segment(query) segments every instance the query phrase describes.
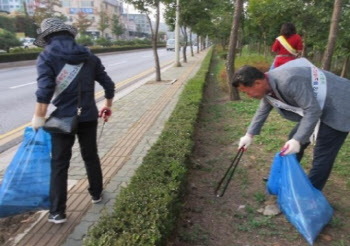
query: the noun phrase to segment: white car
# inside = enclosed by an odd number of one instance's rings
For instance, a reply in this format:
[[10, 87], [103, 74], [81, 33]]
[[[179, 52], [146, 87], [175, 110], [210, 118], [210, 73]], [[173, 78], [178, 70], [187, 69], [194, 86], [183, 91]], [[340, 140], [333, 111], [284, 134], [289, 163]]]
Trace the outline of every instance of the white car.
[[175, 39], [168, 39], [166, 44], [166, 48], [167, 52], [169, 50], [175, 50]]
[[22, 40], [21, 38], [22, 44], [22, 46], [21, 47], [26, 49], [30, 48], [34, 48], [36, 47], [33, 43], [35, 39], [36, 38], [23, 38]]

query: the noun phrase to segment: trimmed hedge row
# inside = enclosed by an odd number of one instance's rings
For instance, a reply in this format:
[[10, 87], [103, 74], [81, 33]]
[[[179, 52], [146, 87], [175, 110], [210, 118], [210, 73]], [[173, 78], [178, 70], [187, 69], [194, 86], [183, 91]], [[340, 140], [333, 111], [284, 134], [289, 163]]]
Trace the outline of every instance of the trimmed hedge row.
[[[32, 51], [34, 52], [16, 53], [10, 53], [0, 54], [0, 63], [11, 62], [18, 61], [33, 60], [37, 59], [38, 55], [39, 55], [40, 51]], [[131, 45], [129, 46], [112, 47], [102, 48], [93, 48], [92, 47], [91, 52], [95, 54], [100, 53], [112, 52], [121, 51], [131, 50], [148, 48], [152, 48], [152, 46], [148, 45], [138, 45], [140, 46]], [[157, 47], [165, 47], [165, 45], [160, 45]]]
[[33, 60], [37, 59], [38, 56], [40, 52], [36, 51], [32, 52], [20, 53], [10, 53], [0, 54], [0, 63], [10, 62], [21, 61], [29, 60]]
[[200, 69], [195, 76], [186, 85], [173, 112], [165, 126], [163, 131], [158, 140], [152, 147], [144, 159], [142, 164], [136, 171], [129, 184], [126, 188], [122, 189], [115, 203], [113, 213], [103, 216], [97, 224], [89, 231], [87, 236], [84, 241], [84, 245], [89, 246], [129, 246], [140, 245], [144, 246], [153, 245], [163, 245], [166, 239], [174, 228], [186, 182], [187, 164], [188, 157], [191, 153], [193, 148], [193, 136], [201, 102], [202, 102], [203, 91], [212, 55], [211, 49], [204, 60]]

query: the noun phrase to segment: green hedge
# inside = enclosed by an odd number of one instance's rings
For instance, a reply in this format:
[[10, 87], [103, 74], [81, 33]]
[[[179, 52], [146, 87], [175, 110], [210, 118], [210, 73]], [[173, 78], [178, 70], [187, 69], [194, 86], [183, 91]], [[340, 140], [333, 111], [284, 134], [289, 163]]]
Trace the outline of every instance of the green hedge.
[[10, 62], [21, 61], [29, 60], [33, 60], [37, 59], [38, 56], [40, 52], [36, 51], [32, 52], [20, 53], [8, 53], [0, 54], [0, 63]]
[[[33, 60], [37, 59], [38, 55], [39, 55], [40, 51], [35, 51], [31, 52], [27, 51], [24, 53], [8, 53], [0, 54], [0, 63], [29, 60]], [[92, 53], [96, 54], [99, 53], [113, 52], [120, 51], [133, 50], [137, 49], [152, 48], [152, 46], [148, 45], [132, 45], [132, 46], [112, 47], [105, 48], [103, 47], [99, 48], [95, 47], [91, 48]], [[160, 45], [157, 47], [165, 47], [164, 45]]]
[[129, 246], [140, 245], [144, 246], [153, 245], [163, 245], [166, 239], [174, 228], [181, 202], [180, 200], [183, 193], [186, 181], [187, 166], [186, 163], [193, 148], [193, 140], [194, 128], [196, 123], [203, 94], [203, 90], [211, 59], [212, 54], [212, 50], [210, 50], [201, 67], [195, 76], [186, 85], [177, 105], [165, 126], [164, 130], [158, 140], [152, 147], [144, 159], [142, 164], [136, 171], [129, 184], [126, 188], [122, 189], [116, 200], [113, 212], [102, 217], [98, 223], [89, 231], [87, 236], [84, 241], [84, 245], [91, 246]]

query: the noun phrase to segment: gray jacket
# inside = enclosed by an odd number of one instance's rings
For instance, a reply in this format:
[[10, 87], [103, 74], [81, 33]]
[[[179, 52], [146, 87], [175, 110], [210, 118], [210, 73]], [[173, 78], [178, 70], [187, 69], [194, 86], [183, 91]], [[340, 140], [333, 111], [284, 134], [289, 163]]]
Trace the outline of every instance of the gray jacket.
[[[311, 69], [308, 67], [290, 67], [292, 68], [276, 69], [267, 73], [269, 83], [274, 93], [278, 99], [287, 104], [292, 106], [299, 107], [303, 110], [304, 117], [289, 111], [277, 108], [278, 113], [286, 119], [293, 121], [300, 122], [299, 127], [293, 138], [303, 143], [307, 142], [315, 127], [319, 118], [325, 124], [339, 131], [350, 132], [350, 81], [344, 78], [337, 76], [330, 72], [324, 71], [327, 81], [327, 93], [324, 107], [322, 111], [313, 93], [311, 82]], [[272, 108], [265, 98], [263, 98], [248, 129], [249, 134], [258, 135]]]

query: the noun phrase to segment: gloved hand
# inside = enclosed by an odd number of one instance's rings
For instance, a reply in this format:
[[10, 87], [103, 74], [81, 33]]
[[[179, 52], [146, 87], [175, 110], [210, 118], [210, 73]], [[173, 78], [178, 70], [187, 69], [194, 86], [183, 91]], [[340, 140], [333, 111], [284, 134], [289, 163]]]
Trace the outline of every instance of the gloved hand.
[[41, 117], [37, 116], [34, 115], [31, 122], [32, 127], [36, 130], [40, 127], [42, 127], [45, 123], [46, 120], [45, 117]]
[[241, 137], [240, 140], [239, 144], [238, 149], [241, 149], [243, 146], [244, 151], [246, 151], [248, 146], [252, 143], [253, 139], [253, 135], [252, 135], [248, 133], [246, 133], [245, 136]]
[[106, 106], [104, 107], [100, 110], [99, 117], [102, 117], [103, 118], [105, 122], [107, 122], [109, 118], [112, 114], [112, 111], [110, 107], [106, 107]]
[[299, 141], [298, 141], [294, 139], [290, 139], [290, 140], [286, 142], [282, 149], [281, 155], [283, 156], [286, 155], [294, 154], [299, 152], [300, 150], [300, 145]]

